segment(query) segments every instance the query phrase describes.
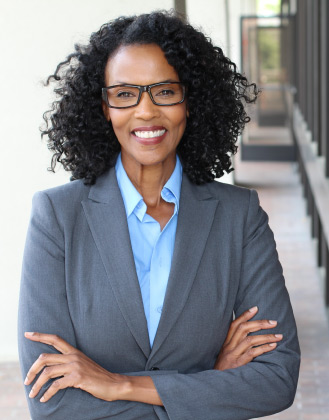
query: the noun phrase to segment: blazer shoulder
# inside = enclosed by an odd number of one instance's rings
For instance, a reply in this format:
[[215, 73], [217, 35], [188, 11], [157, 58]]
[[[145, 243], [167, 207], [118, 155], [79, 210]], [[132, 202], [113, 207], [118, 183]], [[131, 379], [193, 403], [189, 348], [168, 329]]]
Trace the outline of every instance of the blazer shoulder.
[[59, 203], [63, 205], [63, 201], [69, 200], [71, 204], [78, 200], [80, 202], [84, 197], [88, 196], [89, 190], [90, 190], [90, 186], [84, 184], [82, 180], [75, 180], [62, 185], [36, 192], [34, 196], [47, 196], [53, 204]]
[[56, 187], [48, 188], [44, 190], [40, 191], [36, 193], [46, 194], [52, 200], [57, 200], [68, 196], [74, 198], [72, 197], [77, 197], [81, 196], [85, 192], [89, 193], [90, 185], [85, 185], [81, 179], [76, 179], [76, 180], [68, 182], [65, 184], [59, 185]]
[[205, 184], [204, 187], [207, 188], [212, 197], [222, 202], [227, 204], [227, 206], [245, 206], [249, 207], [251, 202], [256, 202], [256, 204], [259, 204], [258, 195], [256, 190], [234, 185], [223, 183], [219, 181], [213, 181], [213, 182]]
[[244, 187], [226, 183], [222, 182], [219, 180], [215, 180], [206, 184], [205, 184], [211, 191], [224, 192], [232, 194], [242, 195], [245, 194], [249, 194], [250, 190], [249, 188]]
[[32, 204], [32, 216], [38, 216], [45, 224], [56, 218], [59, 225], [63, 226], [74, 221], [81, 210], [81, 201], [88, 197], [90, 186], [85, 186], [82, 180], [76, 180], [62, 185], [36, 192], [33, 197]]

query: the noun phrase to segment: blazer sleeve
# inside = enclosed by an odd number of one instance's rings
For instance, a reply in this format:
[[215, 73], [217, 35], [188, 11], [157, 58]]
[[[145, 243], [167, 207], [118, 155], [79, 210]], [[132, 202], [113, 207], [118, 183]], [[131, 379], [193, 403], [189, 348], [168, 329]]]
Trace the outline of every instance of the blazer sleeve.
[[234, 311], [237, 317], [246, 310], [256, 305], [260, 309], [254, 319], [273, 319], [278, 321], [278, 326], [273, 330], [261, 331], [254, 334], [283, 333], [283, 339], [275, 350], [258, 357], [246, 365], [238, 368], [222, 371], [210, 370], [189, 374], [176, 374], [154, 377], [153, 380], [170, 419], [175, 420], [205, 419], [210, 420], [242, 420], [266, 416], [288, 408], [294, 400], [299, 372], [300, 353], [295, 322], [292, 309], [279, 262], [273, 234], [268, 224], [268, 217], [259, 205], [257, 193], [251, 189], [248, 213], [245, 226], [242, 260], [238, 292], [236, 297]]
[[[59, 224], [47, 193], [43, 192], [36, 194], [33, 200], [32, 213], [27, 235], [23, 262], [19, 305], [18, 328], [18, 336], [19, 352], [22, 374], [24, 378], [31, 366], [41, 353], [58, 353], [53, 347], [40, 343], [32, 342], [24, 337], [24, 331], [34, 331], [59, 335], [72, 345], [76, 346], [74, 327], [72, 323], [66, 295], [64, 233]], [[40, 403], [41, 393], [35, 399], [29, 399], [28, 394], [32, 385], [25, 387], [32, 420], [41, 420], [50, 418], [54, 420], [72, 419], [87, 420], [114, 419], [135, 419], [139, 418], [154, 419], [153, 407], [147, 404], [125, 401], [107, 402], [96, 398], [86, 392], [79, 389], [69, 388], [59, 391], [48, 403]], [[43, 388], [42, 393], [51, 385], [49, 381]]]

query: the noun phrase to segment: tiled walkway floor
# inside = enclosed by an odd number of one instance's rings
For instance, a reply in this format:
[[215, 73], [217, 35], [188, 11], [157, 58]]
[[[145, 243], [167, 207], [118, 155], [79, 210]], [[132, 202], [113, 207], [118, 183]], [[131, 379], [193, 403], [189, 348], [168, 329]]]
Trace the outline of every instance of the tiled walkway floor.
[[274, 232], [280, 258], [283, 268], [297, 323], [302, 355], [301, 369], [299, 383], [295, 401], [292, 407], [281, 413], [265, 418], [276, 420], [329, 420], [329, 327], [320, 286], [321, 282], [319, 272], [317, 268], [313, 241], [310, 238], [309, 220], [306, 216], [304, 201], [296, 164], [282, 163], [242, 163], [236, 160], [236, 182], [254, 188], [258, 191], [262, 207], [266, 210], [269, 215], [271, 228]]
[[17, 420], [26, 420], [30, 419], [24, 392], [20, 371], [18, 363], [11, 362], [13, 363], [0, 363], [0, 420], [7, 420], [14, 419]]
[[[315, 260], [314, 247], [309, 234], [309, 221], [305, 214], [305, 205], [295, 165], [282, 163], [243, 163], [236, 161], [236, 178], [238, 182], [257, 189], [263, 208], [268, 212], [270, 219], [270, 224], [275, 234], [279, 252], [297, 321], [302, 352], [302, 361], [300, 379], [296, 398], [294, 406], [281, 413], [266, 418], [275, 420], [329, 420], [329, 329], [322, 297], [320, 290], [320, 279]], [[29, 416], [23, 391], [19, 370], [17, 362], [8, 364], [0, 364], [0, 420], [28, 420]]]

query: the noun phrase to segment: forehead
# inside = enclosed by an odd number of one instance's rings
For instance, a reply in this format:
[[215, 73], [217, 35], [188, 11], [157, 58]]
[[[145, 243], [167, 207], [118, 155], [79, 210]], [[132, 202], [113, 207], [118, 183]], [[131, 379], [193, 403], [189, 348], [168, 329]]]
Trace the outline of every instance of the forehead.
[[132, 84], [145, 85], [159, 82], [167, 80], [179, 81], [177, 73], [173, 67], [168, 62], [161, 48], [155, 44], [148, 44], [146, 45], [132, 45], [120, 47], [116, 53], [109, 58], [105, 70], [105, 81], [107, 86], [123, 82]]

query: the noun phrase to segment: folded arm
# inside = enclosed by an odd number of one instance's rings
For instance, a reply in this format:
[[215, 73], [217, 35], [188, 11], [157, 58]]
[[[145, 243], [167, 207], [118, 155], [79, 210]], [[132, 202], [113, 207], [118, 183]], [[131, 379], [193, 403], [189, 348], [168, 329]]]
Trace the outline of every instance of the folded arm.
[[[33, 342], [46, 344], [58, 350], [59, 354], [51, 354], [42, 353], [29, 370], [24, 381], [25, 386], [34, 383], [28, 397], [33, 398], [39, 397], [41, 403], [46, 403], [60, 391], [69, 388], [76, 388], [87, 392], [97, 398], [107, 401], [113, 401], [122, 400], [140, 402], [153, 405], [164, 406], [150, 376], [151, 372], [144, 372], [144, 377], [138, 372], [133, 375], [112, 373], [103, 368], [87, 356], [57, 335], [34, 332], [26, 332], [25, 337]], [[258, 356], [274, 349], [277, 342], [282, 339], [282, 335], [257, 335], [252, 337], [248, 335], [251, 331], [255, 332], [265, 328], [272, 328], [276, 327], [276, 322], [267, 320], [249, 321], [257, 312], [257, 306], [244, 313], [232, 323], [223, 346], [216, 361], [214, 369], [219, 370], [225, 370], [238, 367], [248, 363]], [[40, 391], [51, 379], [55, 379], [50, 386], [40, 398]]]

